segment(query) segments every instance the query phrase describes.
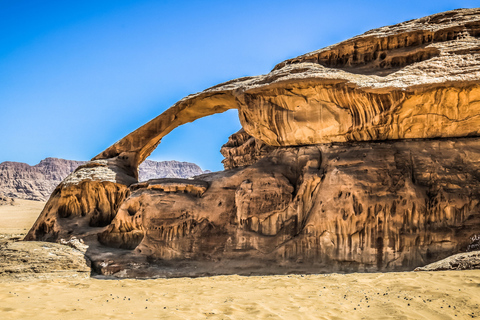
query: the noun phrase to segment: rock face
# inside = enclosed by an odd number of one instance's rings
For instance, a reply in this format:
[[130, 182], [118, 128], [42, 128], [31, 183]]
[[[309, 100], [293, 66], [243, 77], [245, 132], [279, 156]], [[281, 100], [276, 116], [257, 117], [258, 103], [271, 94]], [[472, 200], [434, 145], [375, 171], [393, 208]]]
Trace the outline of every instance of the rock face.
[[164, 178], [180, 178], [184, 179], [192, 177], [198, 175], [205, 173], [199, 166], [193, 163], [186, 162], [172, 161], [159, 161], [145, 160], [139, 167], [139, 181], [146, 181], [151, 179]]
[[460, 137], [480, 134], [477, 123], [480, 109], [480, 97], [478, 81], [480, 74], [480, 28], [479, 9], [467, 9], [447, 12], [374, 30], [332, 46], [280, 63], [269, 74], [232, 80], [184, 98], [159, 116], [122, 139], [93, 159], [102, 159], [120, 156], [136, 167], [155, 149], [162, 137], [178, 126], [202, 117], [232, 109], [238, 109], [241, 123], [247, 133], [272, 146], [293, 146], [335, 142], [415, 138]]
[[14, 198], [21, 198], [29, 200], [46, 201], [55, 188], [65, 177], [79, 166], [86, 162], [51, 158], [46, 158], [33, 167], [25, 163], [13, 162], [4, 162], [0, 163], [0, 191], [7, 196]]
[[225, 158], [222, 162], [225, 169], [230, 169], [244, 166], [251, 165], [268, 154], [276, 148], [270, 146], [246, 133], [242, 128], [240, 131], [230, 136], [227, 143], [223, 145], [220, 151]]
[[[50, 196], [57, 185], [79, 166], [85, 164], [85, 161], [78, 161], [53, 158], [46, 158], [36, 165], [32, 166], [24, 163], [14, 162], [4, 162], [0, 163], [0, 191], [7, 196], [14, 198], [21, 198], [31, 200], [46, 201]], [[164, 161], [160, 162], [147, 160], [139, 167], [139, 180], [144, 181], [155, 178], [186, 178], [204, 173], [198, 165], [192, 163], [173, 161]]]
[[[56, 241], [74, 236], [81, 238], [89, 245], [88, 256], [97, 272], [122, 276], [176, 276], [231, 273], [248, 274], [257, 273], [383, 271], [410, 270], [460, 252], [474, 249], [480, 236], [480, 138], [480, 9], [467, 9], [447, 12], [371, 31], [338, 44], [280, 63], [270, 74], [233, 80], [184, 98], [159, 116], [122, 139], [68, 176], [57, 188], [26, 239]], [[163, 136], [181, 124], [232, 108], [238, 109], [243, 130], [233, 135], [222, 148], [226, 171], [201, 175], [192, 180], [160, 179], [138, 183], [137, 167], [155, 148]]]

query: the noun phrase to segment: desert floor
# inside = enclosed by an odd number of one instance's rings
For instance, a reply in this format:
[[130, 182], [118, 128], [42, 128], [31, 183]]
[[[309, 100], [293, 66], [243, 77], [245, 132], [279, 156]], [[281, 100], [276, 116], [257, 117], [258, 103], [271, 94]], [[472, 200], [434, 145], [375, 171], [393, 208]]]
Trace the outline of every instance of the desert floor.
[[17, 234], [21, 235], [25, 235], [36, 220], [45, 205], [45, 202], [33, 201], [29, 200], [15, 199], [16, 205], [13, 206], [9, 205], [0, 205], [0, 235], [8, 236]]
[[[0, 283], [0, 319], [198, 319], [424, 319], [463, 319], [480, 318], [480, 270], [470, 271], [421, 272], [361, 274], [335, 274], [243, 277], [239, 276], [220, 276], [216, 277], [138, 280], [71, 279], [32, 280]], [[0, 234], [24, 234], [39, 214], [44, 203], [20, 200], [17, 206], [0, 206]]]

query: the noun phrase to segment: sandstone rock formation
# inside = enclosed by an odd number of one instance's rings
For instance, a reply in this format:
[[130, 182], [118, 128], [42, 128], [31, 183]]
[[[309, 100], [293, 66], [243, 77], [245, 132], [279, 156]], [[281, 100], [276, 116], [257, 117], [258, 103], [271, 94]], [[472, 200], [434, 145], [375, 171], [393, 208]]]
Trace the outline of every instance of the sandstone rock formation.
[[[10, 198], [19, 198], [31, 200], [43, 201], [47, 201], [51, 194], [57, 185], [79, 166], [85, 164], [85, 161], [78, 161], [53, 158], [46, 158], [36, 165], [32, 166], [24, 163], [14, 162], [4, 162], [0, 163], [0, 191]], [[187, 178], [204, 173], [200, 167], [193, 163], [173, 161], [161, 161], [161, 162], [146, 160], [139, 168], [139, 176], [142, 181], [155, 178]]]
[[[480, 236], [480, 138], [480, 9], [466, 9], [447, 12], [374, 30], [332, 46], [280, 63], [267, 75], [236, 79], [184, 98], [159, 116], [119, 141], [68, 176], [57, 188], [26, 239], [56, 241], [74, 236], [81, 238], [89, 245], [87, 254], [97, 272], [119, 276], [172, 276], [231, 273], [264, 273], [409, 270], [475, 247], [471, 240]], [[187, 122], [232, 108], [238, 109], [243, 130], [233, 135], [222, 149], [226, 171], [201, 175], [191, 180], [161, 179], [138, 183], [138, 167], [170, 131]]]
[[477, 9], [452, 11], [373, 30], [335, 45], [280, 63], [269, 74], [232, 80], [184, 98], [159, 116], [119, 141], [93, 159], [105, 159], [117, 156], [128, 158], [132, 166], [136, 166], [145, 159], [165, 135], [180, 125], [208, 115], [232, 109], [238, 109], [242, 126], [247, 133], [272, 146], [292, 146], [331, 142], [357, 141], [414, 138], [455, 137], [478, 135], [479, 92], [478, 81], [480, 74], [480, 27]]

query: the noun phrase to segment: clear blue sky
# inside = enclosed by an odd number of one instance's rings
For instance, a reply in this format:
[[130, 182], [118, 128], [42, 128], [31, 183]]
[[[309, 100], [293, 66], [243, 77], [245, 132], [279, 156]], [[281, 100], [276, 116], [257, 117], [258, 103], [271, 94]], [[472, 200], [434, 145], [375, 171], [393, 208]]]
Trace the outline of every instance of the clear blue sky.
[[[17, 161], [35, 164], [45, 157], [56, 157], [78, 160], [88, 160], [124, 136], [158, 115], [184, 96], [237, 77], [268, 73], [277, 62], [347, 39], [370, 29], [457, 8], [471, 8], [479, 5], [479, 1], [408, 1], [281, 1], [207, 1], [75, 0], [47, 1], [0, 0], [0, 161]], [[230, 135], [240, 129], [236, 111], [232, 110], [226, 113], [205, 118], [178, 128], [165, 138], [149, 159], [190, 161], [213, 171], [222, 170], [220, 148]]]

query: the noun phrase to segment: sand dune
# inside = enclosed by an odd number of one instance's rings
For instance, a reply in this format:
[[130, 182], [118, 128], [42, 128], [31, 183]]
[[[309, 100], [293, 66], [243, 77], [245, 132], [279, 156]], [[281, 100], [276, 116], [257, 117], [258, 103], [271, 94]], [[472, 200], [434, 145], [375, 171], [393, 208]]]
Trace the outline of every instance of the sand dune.
[[[60, 279], [0, 282], [0, 319], [205, 319], [463, 319], [480, 318], [480, 270], [470, 271], [423, 272], [355, 274], [302, 275], [249, 277], [233, 276], [144, 280], [109, 280], [92, 278], [88, 279]], [[44, 203], [20, 200], [18, 206], [0, 206], [0, 233], [9, 234], [25, 233], [41, 211]]]

